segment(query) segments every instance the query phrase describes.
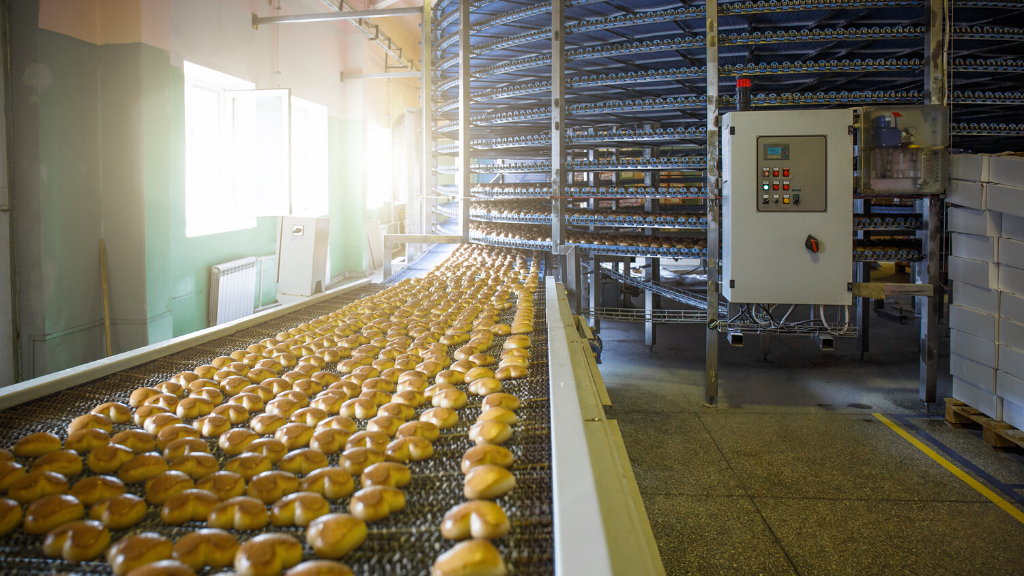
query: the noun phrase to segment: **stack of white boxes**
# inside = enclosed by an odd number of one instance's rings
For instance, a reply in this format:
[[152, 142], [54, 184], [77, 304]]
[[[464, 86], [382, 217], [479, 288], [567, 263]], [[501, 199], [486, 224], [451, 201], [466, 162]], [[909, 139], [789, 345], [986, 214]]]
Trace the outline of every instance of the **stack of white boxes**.
[[951, 233], [949, 273], [953, 296], [949, 317], [951, 332], [951, 368], [954, 397], [992, 417], [1003, 420], [1019, 429], [1024, 429], [1024, 156], [952, 155], [950, 164], [951, 176], [947, 195], [948, 209], [947, 226]]

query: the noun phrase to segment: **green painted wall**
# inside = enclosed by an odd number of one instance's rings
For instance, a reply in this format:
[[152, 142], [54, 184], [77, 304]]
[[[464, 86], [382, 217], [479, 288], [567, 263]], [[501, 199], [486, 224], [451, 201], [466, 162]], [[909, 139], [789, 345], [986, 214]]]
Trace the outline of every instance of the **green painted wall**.
[[364, 120], [345, 120], [329, 118], [329, 213], [332, 218], [330, 236], [331, 274], [336, 276], [343, 272], [362, 272], [369, 267], [366, 226], [367, 215], [366, 204], [366, 179], [365, 158], [366, 124]]

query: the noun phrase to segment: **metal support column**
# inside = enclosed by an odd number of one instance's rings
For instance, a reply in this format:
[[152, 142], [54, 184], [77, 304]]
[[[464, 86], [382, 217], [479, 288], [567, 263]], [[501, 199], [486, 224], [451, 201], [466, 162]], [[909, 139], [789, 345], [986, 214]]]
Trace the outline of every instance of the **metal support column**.
[[471, 52], [470, 35], [471, 29], [470, 20], [471, 2], [459, 2], [459, 164], [460, 168], [458, 185], [459, 233], [466, 243], [469, 239], [469, 213], [471, 194], [471, 154], [470, 141], [471, 91]]
[[[920, 297], [916, 298], [920, 315], [920, 362], [919, 397], [927, 404], [937, 402], [938, 345], [939, 339], [938, 320], [941, 303], [940, 266], [941, 236], [939, 226], [939, 212], [942, 198], [938, 196], [923, 199], [917, 202], [925, 221], [925, 229], [918, 233], [927, 259], [918, 264], [916, 282], [933, 286], [933, 296], [929, 298]], [[943, 20], [944, 0], [928, 0], [926, 6], [927, 10], [925, 40], [925, 104], [944, 104], [946, 88], [946, 64], [943, 46]]]
[[[404, 217], [405, 227], [397, 232], [408, 234], [424, 233], [418, 229], [418, 222], [415, 212], [418, 205], [417, 198], [422, 187], [418, 185], [418, 179], [423, 175], [420, 166], [421, 157], [419, 153], [420, 142], [417, 138], [418, 134], [421, 109], [413, 108], [405, 108], [406, 174], [407, 180], [406, 184], [405, 213]], [[417, 254], [415, 249], [405, 244], [405, 258], [406, 264], [411, 263]]]
[[429, 205], [429, 197], [434, 195], [433, 188], [434, 179], [433, 134], [432, 62], [432, 17], [431, 0], [424, 0], [421, 28], [421, 69], [422, 73], [421, 84], [421, 101], [422, 109], [421, 113], [422, 127], [420, 135], [422, 139], [421, 148], [422, 159], [420, 167], [422, 171], [420, 200], [415, 203], [419, 212], [419, 233], [431, 233], [431, 226], [432, 212]]
[[564, 282], [567, 277], [565, 268], [566, 260], [562, 250], [566, 236], [566, 222], [565, 218], [567, 207], [565, 192], [568, 181], [568, 175], [566, 171], [566, 158], [565, 91], [565, 3], [557, 0], [551, 3], [552, 11], [552, 49], [551, 53], [552, 95], [551, 168], [552, 250], [557, 256], [559, 264], [559, 278]]
[[[646, 316], [651, 320], [645, 321], [645, 344], [652, 348], [657, 342], [657, 324], [653, 321], [654, 315], [654, 311], [660, 308], [660, 296], [649, 290], [644, 290], [644, 307]], [[649, 281], [660, 282], [660, 258], [646, 258], [644, 263], [648, 266], [644, 269], [644, 278]]]
[[706, 366], [705, 399], [708, 404], [715, 404], [718, 394], [718, 352], [719, 334], [717, 328], [719, 309], [720, 210], [718, 161], [720, 152], [719, 146], [718, 83], [719, 78], [718, 61], [718, 19], [717, 0], [706, 0], [706, 29], [705, 33], [707, 76], [707, 217], [707, 239], [708, 267], [707, 276], [708, 326], [706, 330]]

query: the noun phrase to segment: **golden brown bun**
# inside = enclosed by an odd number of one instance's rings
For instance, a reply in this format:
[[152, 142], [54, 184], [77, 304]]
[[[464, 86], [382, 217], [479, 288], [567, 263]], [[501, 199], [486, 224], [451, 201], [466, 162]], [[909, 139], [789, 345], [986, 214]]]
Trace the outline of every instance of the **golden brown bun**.
[[146, 400], [151, 397], [162, 393], [161, 391], [154, 388], [144, 387], [135, 390], [130, 394], [129, 404], [131, 407], [136, 408], [143, 406]]
[[75, 497], [85, 506], [91, 506], [99, 501], [119, 495], [126, 492], [125, 484], [115, 477], [99, 475], [101, 476], [90, 476], [78, 481], [70, 489], [69, 494]]
[[191, 454], [208, 454], [210, 450], [209, 444], [204, 440], [197, 438], [182, 438], [169, 443], [164, 449], [163, 453], [164, 459], [173, 460]]
[[507, 338], [503, 345], [503, 349], [522, 348], [531, 348], [531, 341], [528, 336], [521, 334], [516, 334]]
[[154, 388], [165, 394], [169, 394], [181, 398], [187, 393], [187, 389], [180, 383], [172, 381], [166, 381], [154, 386]]
[[494, 465], [480, 465], [473, 468], [465, 475], [464, 494], [467, 499], [492, 499], [500, 497], [515, 488], [516, 482], [514, 476], [505, 468]]
[[163, 522], [169, 525], [179, 525], [189, 521], [205, 521], [212, 510], [220, 501], [216, 494], [207, 490], [195, 489], [188, 489], [169, 497], [162, 505], [160, 515]]
[[530, 365], [529, 358], [523, 355], [511, 355], [501, 360], [498, 367], [513, 366], [519, 366], [527, 369]]
[[350, 418], [365, 419], [371, 418], [376, 415], [377, 405], [373, 400], [360, 397], [351, 399], [343, 403], [339, 411], [339, 415]]
[[528, 374], [528, 370], [521, 366], [511, 365], [513, 366], [505, 366], [501, 367], [496, 371], [495, 376], [498, 380], [506, 380], [526, 377]]
[[195, 570], [200, 570], [207, 566], [214, 568], [220, 568], [231, 565], [239, 546], [237, 541], [233, 535], [222, 529], [207, 528], [191, 532], [180, 538], [174, 545], [172, 555], [174, 559], [188, 565]]
[[261, 438], [248, 445], [247, 452], [259, 454], [268, 457], [273, 464], [279, 463], [287, 453], [288, 449], [284, 443], [274, 438]]
[[249, 372], [245, 375], [249, 381], [256, 383], [262, 383], [269, 379], [277, 377], [277, 371], [257, 366], [249, 370]]
[[154, 415], [162, 413], [169, 413], [171, 412], [162, 406], [152, 405], [146, 405], [136, 408], [133, 417], [133, 421], [136, 425], [144, 427], [147, 420]]
[[488, 394], [483, 400], [482, 405], [484, 411], [492, 407], [500, 407], [512, 410], [516, 410], [520, 408], [521, 404], [520, 400], [515, 396], [501, 392]]
[[199, 480], [196, 484], [196, 489], [205, 490], [214, 493], [220, 500], [225, 500], [245, 494], [246, 488], [246, 481], [240, 474], [229, 471], [221, 471], [214, 473]]
[[271, 509], [271, 523], [276, 526], [306, 526], [314, 519], [329, 513], [329, 505], [327, 501], [321, 494], [313, 492], [296, 492], [283, 497], [275, 502]]
[[468, 359], [473, 362], [478, 366], [482, 367], [489, 366], [495, 363], [496, 360], [494, 356], [486, 353], [478, 353], [470, 356]]
[[314, 432], [314, 427], [310, 425], [301, 423], [289, 423], [279, 428], [274, 434], [275, 438], [281, 441], [290, 450], [294, 450], [308, 446]]
[[188, 565], [172, 559], [166, 559], [138, 567], [131, 571], [127, 576], [195, 576], [194, 570]]
[[173, 545], [169, 539], [159, 534], [152, 532], [144, 532], [123, 538], [112, 545], [106, 551], [105, 556], [112, 569], [115, 576], [125, 576], [136, 568], [162, 560], [170, 559]]
[[321, 452], [325, 454], [332, 454], [342, 450], [350, 435], [347, 431], [340, 430], [332, 428], [323, 428], [315, 431], [309, 444], [310, 448]]
[[432, 422], [417, 420], [403, 424], [397, 431], [397, 437], [401, 438], [411, 436], [419, 437], [432, 442], [438, 439], [440, 431], [437, 425]]
[[415, 408], [410, 405], [398, 402], [392, 402], [380, 407], [378, 411], [378, 417], [384, 416], [400, 420], [404, 423], [406, 421], [415, 418]]
[[199, 431], [191, 426], [184, 424], [174, 424], [161, 429], [157, 435], [156, 440], [158, 450], [163, 451], [170, 444], [175, 441], [187, 438], [199, 438]]
[[311, 426], [314, 426], [328, 417], [328, 413], [323, 409], [316, 407], [306, 407], [296, 411], [291, 415], [290, 420], [295, 423], [299, 423]]
[[[150, 453], [136, 455], [121, 466], [118, 472], [118, 477], [127, 484], [147, 481], [169, 470], [168, 464], [160, 455]], [[91, 455], [96, 453], [98, 451], [94, 451]]]
[[299, 490], [299, 480], [294, 474], [279, 470], [265, 472], [258, 475], [249, 482], [246, 494], [250, 497], [255, 498], [266, 504], [272, 504], [287, 495]]
[[465, 376], [466, 383], [471, 383], [482, 378], [493, 378], [496, 374], [488, 368], [480, 367], [470, 370]]
[[344, 452], [339, 456], [338, 465], [343, 468], [352, 475], [361, 475], [366, 468], [376, 463], [384, 461], [384, 453], [368, 448], [357, 447], [349, 449]]
[[56, 494], [41, 498], [31, 503], [27, 508], [25, 512], [23, 530], [30, 534], [43, 534], [65, 523], [82, 519], [85, 514], [85, 506], [76, 498], [66, 494]]
[[253, 383], [245, 377], [233, 376], [222, 380], [218, 383], [214, 383], [219, 385], [219, 389], [227, 396], [233, 396], [238, 394]]
[[[362, 391], [358, 397], [358, 398], [371, 400], [375, 407], [379, 407], [388, 403], [391, 402], [392, 395], [381, 390], [372, 389]], [[339, 410], [340, 415], [344, 410]]]
[[328, 560], [312, 560], [303, 562], [286, 571], [284, 576], [353, 576], [353, 571], [346, 565], [339, 562]]
[[15, 456], [11, 451], [4, 449], [0, 449], [0, 462], [9, 462], [14, 460]]
[[0, 463], [0, 491], [6, 491], [17, 480], [26, 474], [28, 471], [25, 467], [12, 461], [4, 461]]
[[478, 423], [486, 421], [497, 421], [502, 422], [510, 426], [516, 424], [518, 421], [516, 414], [511, 410], [501, 407], [490, 407], [492, 408], [487, 408], [478, 416], [477, 421]]
[[217, 437], [231, 429], [231, 423], [227, 416], [214, 415], [212, 414], [195, 420], [192, 425], [199, 433], [202, 437]]
[[243, 453], [226, 462], [224, 466], [224, 471], [239, 473], [244, 478], [248, 480], [259, 474], [271, 470], [272, 464], [269, 457], [260, 454], [250, 453]]
[[464, 383], [465, 373], [460, 371], [448, 369], [438, 373], [435, 377], [435, 383], [440, 384], [449, 384], [456, 385]]
[[149, 503], [156, 505], [162, 505], [172, 496], [181, 492], [194, 488], [194, 480], [188, 475], [179, 471], [168, 470], [154, 477], [146, 482], [146, 498]]
[[111, 443], [111, 438], [109, 434], [103, 430], [92, 428], [78, 430], [69, 434], [65, 442], [66, 448], [80, 453], [87, 453], [94, 449]]
[[248, 446], [260, 436], [257, 433], [245, 428], [238, 428], [227, 431], [218, 437], [218, 445], [226, 455], [233, 456], [246, 452]]
[[421, 394], [425, 392], [430, 386], [427, 379], [423, 378], [411, 378], [400, 382], [399, 382], [396, 389], [397, 389], [398, 393], [409, 391], [417, 392]]
[[108, 402], [99, 405], [92, 409], [91, 413], [101, 415], [107, 417], [113, 424], [125, 424], [131, 421], [132, 412], [129, 406], [118, 402]]
[[269, 533], [257, 536], [242, 544], [235, 555], [234, 566], [237, 576], [277, 576], [284, 570], [298, 564], [302, 559], [303, 552], [301, 543], [292, 536], [278, 533]]
[[46, 471], [55, 472], [67, 476], [75, 476], [81, 473], [83, 468], [81, 456], [74, 450], [58, 450], [60, 451], [51, 452], [39, 457], [33, 463], [29, 471]]
[[162, 407], [166, 409], [170, 412], [174, 412], [176, 409], [179, 401], [178, 397], [172, 394], [161, 393], [148, 397], [145, 401], [143, 405], [154, 405]]
[[473, 539], [461, 543], [442, 554], [436, 560], [431, 571], [431, 576], [505, 576], [508, 572], [499, 552], [489, 540]]
[[61, 439], [55, 434], [47, 432], [39, 432], [24, 436], [16, 443], [13, 449], [14, 456], [23, 457], [38, 457], [61, 449]]
[[[201, 404], [200, 408], [203, 412], [209, 407], [209, 414], [217, 406], [222, 404], [224, 400], [224, 395], [220, 390], [213, 388], [204, 388], [190, 393], [188, 397], [197, 399]], [[181, 403], [179, 403], [178, 410], [181, 410]]]
[[473, 500], [453, 507], [444, 516], [441, 528], [442, 536], [447, 539], [458, 540], [469, 538], [496, 539], [502, 537], [510, 531], [510, 523], [503, 509], [493, 502], [486, 500]]
[[147, 512], [147, 504], [143, 499], [131, 494], [121, 494], [98, 502], [89, 509], [90, 519], [99, 521], [111, 529], [116, 530], [128, 528], [140, 522]]
[[387, 461], [403, 463], [411, 461], [420, 461], [429, 458], [435, 453], [431, 442], [423, 438], [415, 436], [407, 436], [396, 439], [387, 445], [385, 452], [385, 457]]
[[313, 492], [321, 494], [328, 499], [334, 500], [349, 496], [354, 492], [355, 486], [353, 476], [344, 469], [336, 467], [327, 467], [315, 470], [305, 477], [300, 483], [299, 490], [306, 492]]
[[280, 462], [279, 467], [281, 470], [293, 473], [305, 475], [311, 473], [315, 470], [329, 466], [327, 456], [322, 452], [308, 448], [290, 451]]
[[299, 403], [293, 399], [285, 397], [277, 397], [266, 404], [266, 413], [271, 414], [278, 414], [285, 418], [289, 418], [293, 414], [301, 407]]
[[260, 414], [252, 418], [250, 424], [250, 428], [259, 434], [263, 435], [274, 434], [280, 428], [288, 423], [287, 418], [277, 414]]
[[53, 472], [31, 472], [21, 476], [13, 482], [8, 490], [8, 497], [22, 504], [31, 502], [47, 496], [67, 493], [69, 489], [69, 483], [63, 475]]
[[472, 468], [483, 465], [494, 465], [508, 468], [513, 464], [514, 460], [513, 454], [507, 449], [493, 444], [483, 444], [469, 449], [465, 453], [461, 462], [461, 470], [466, 475]]
[[249, 412], [245, 407], [238, 404], [223, 404], [213, 409], [211, 415], [226, 417], [232, 425], [246, 422], [249, 418]]
[[241, 405], [247, 409], [250, 413], [262, 411], [264, 407], [264, 400], [258, 394], [252, 393], [247, 393], [243, 392], [231, 397], [228, 401], [228, 403]]
[[245, 496], [241, 496], [226, 500], [216, 505], [210, 512], [207, 518], [207, 525], [212, 528], [243, 530], [254, 530], [264, 528], [269, 522], [269, 515], [263, 502], [257, 499]]
[[318, 556], [325, 558], [339, 558], [359, 547], [367, 538], [367, 527], [364, 521], [347, 514], [336, 513], [322, 516], [311, 522], [307, 528], [306, 535], [307, 543], [312, 547]]
[[474, 424], [469, 431], [469, 438], [477, 444], [502, 444], [508, 440], [512, 434], [512, 428], [506, 423], [499, 420], [482, 420]]
[[350, 436], [346, 443], [346, 448], [349, 449], [359, 447], [369, 448], [382, 453], [391, 438], [385, 432], [379, 431], [361, 431]]
[[[500, 380], [496, 378], [481, 378], [471, 383], [468, 387], [469, 394], [480, 396], [485, 396], [500, 392], [503, 388]], [[501, 370], [499, 367], [499, 373]]]
[[403, 509], [405, 505], [405, 497], [401, 490], [388, 486], [374, 486], [361, 489], [353, 495], [349, 504], [349, 510], [352, 515], [366, 522], [379, 520]]
[[380, 486], [389, 486], [397, 488], [401, 488], [407, 485], [411, 480], [411, 472], [408, 467], [402, 464], [394, 462], [382, 462], [368, 467], [363, 473], [360, 478], [361, 487]]
[[456, 411], [448, 408], [442, 408], [438, 407], [427, 410], [420, 415], [420, 420], [430, 422], [434, 424], [443, 430], [453, 427], [458, 423], [459, 419], [458, 415]]
[[50, 531], [43, 542], [42, 550], [47, 556], [60, 557], [69, 562], [82, 562], [95, 559], [106, 549], [110, 542], [110, 533], [106, 526], [99, 522], [88, 520], [82, 520], [64, 524]]
[[4, 535], [11, 532], [21, 524], [23, 516], [23, 512], [21, 506], [13, 500], [6, 498], [0, 498], [0, 536]]
[[145, 431], [151, 434], [156, 435], [166, 427], [182, 424], [183, 420], [175, 414], [168, 412], [156, 413], [148, 417], [143, 424]]
[[448, 408], [456, 410], [463, 408], [468, 403], [468, 399], [466, 393], [460, 390], [454, 389], [449, 389], [433, 395], [431, 400], [432, 406], [443, 408]]
[[329, 416], [338, 414], [343, 403], [349, 399], [348, 395], [342, 390], [327, 390], [316, 397], [311, 403], [310, 407], [320, 409]]
[[398, 429], [406, 420], [391, 416], [379, 414], [367, 422], [367, 432], [381, 432], [389, 437], [393, 437], [397, 432]]

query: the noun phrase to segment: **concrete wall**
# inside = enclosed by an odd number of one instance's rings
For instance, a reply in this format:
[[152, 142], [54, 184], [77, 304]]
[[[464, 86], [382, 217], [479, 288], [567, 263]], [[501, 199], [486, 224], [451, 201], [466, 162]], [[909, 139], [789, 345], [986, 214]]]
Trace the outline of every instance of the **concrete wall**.
[[[381, 71], [382, 54], [348, 23], [342, 22], [251, 28], [251, 14], [322, 12], [324, 7], [318, 0], [291, 0], [279, 11], [262, 0], [21, 0], [11, 3], [13, 143], [12, 192], [15, 220], [22, 379], [37, 376], [99, 358], [104, 354], [98, 241], [106, 240], [114, 353], [207, 327], [208, 274], [211, 265], [242, 257], [271, 255], [275, 251], [277, 218], [259, 218], [256, 228], [193, 238], [185, 237], [184, 60], [255, 82], [258, 88], [291, 87], [293, 95], [326, 105], [329, 111], [329, 201], [331, 224], [330, 263], [333, 276], [367, 269], [364, 148], [367, 121], [388, 126], [390, 115], [418, 105], [418, 81], [384, 81], [338, 82], [339, 72]], [[263, 305], [272, 302], [276, 288], [271, 281], [264, 289]]]

